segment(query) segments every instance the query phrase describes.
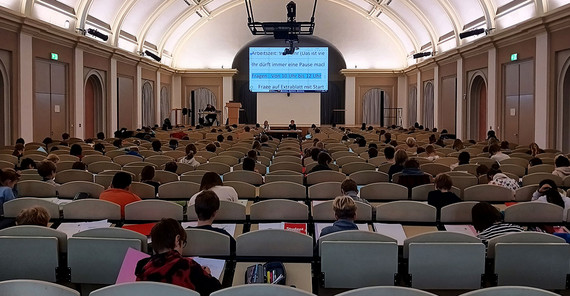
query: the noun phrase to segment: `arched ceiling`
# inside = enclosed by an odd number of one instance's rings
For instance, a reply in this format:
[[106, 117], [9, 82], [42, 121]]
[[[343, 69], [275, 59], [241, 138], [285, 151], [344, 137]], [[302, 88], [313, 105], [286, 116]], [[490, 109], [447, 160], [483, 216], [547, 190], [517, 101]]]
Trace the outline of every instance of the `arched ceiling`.
[[[416, 62], [410, 55], [414, 53], [426, 51], [441, 53], [470, 42], [485, 35], [459, 39], [459, 33], [478, 28], [502, 30], [569, 4], [570, 0], [320, 0], [317, 4], [314, 35], [335, 45], [344, 56], [347, 66], [368, 69], [402, 69]], [[17, 13], [65, 28], [67, 20], [69, 30], [94, 28], [110, 36], [107, 45], [135, 53], [148, 50], [162, 57], [162, 63], [177, 68], [213, 68], [230, 67], [234, 57], [240, 48], [257, 37], [252, 35], [247, 27], [247, 17], [244, 0], [2, 0], [1, 5]], [[285, 5], [291, 0], [251, 0], [256, 21], [286, 21]], [[297, 21], [309, 21], [314, 0], [297, 0]]]

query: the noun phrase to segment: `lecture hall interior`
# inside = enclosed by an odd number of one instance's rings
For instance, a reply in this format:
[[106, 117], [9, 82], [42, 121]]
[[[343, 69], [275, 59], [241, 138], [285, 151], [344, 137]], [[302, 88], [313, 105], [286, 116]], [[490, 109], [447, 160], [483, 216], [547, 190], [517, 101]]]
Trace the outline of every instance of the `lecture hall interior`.
[[[12, 194], [12, 200], [0, 198], [0, 295], [200, 295], [183, 287], [135, 281], [135, 262], [153, 253], [150, 231], [163, 217], [180, 221], [188, 238], [181, 247], [183, 257], [200, 256], [195, 261], [209, 268], [222, 287], [211, 295], [570, 295], [570, 172], [567, 160], [570, 154], [570, 0], [319, 0], [141, 0], [0, 0], [0, 185]], [[213, 171], [236, 196], [237, 202], [221, 199], [213, 224], [231, 235], [201, 229], [199, 208], [188, 199], [202, 191], [206, 173]], [[526, 230], [482, 241], [475, 221], [475, 205], [491, 203], [500, 215], [499, 222]], [[357, 194], [351, 223], [359, 229], [319, 236], [322, 229], [339, 221], [336, 196], [348, 195]], [[142, 199], [124, 206], [98, 198], [115, 187], [116, 172], [126, 172], [132, 182], [127, 188]], [[449, 188], [461, 201], [439, 208], [427, 203], [442, 174], [454, 183]], [[40, 206], [48, 211], [48, 226], [15, 225], [24, 211]], [[515, 183], [511, 189], [493, 184], [495, 177], [479, 170], [482, 165]], [[557, 204], [541, 191], [547, 178], [564, 199]], [[408, 158], [428, 180], [420, 184], [407, 177]], [[393, 172], [394, 150], [406, 152], [399, 172]], [[245, 285], [254, 265], [258, 285]], [[55, 162], [53, 173], [35, 166]], [[344, 186], [352, 179], [357, 186], [353, 191]], [[250, 173], [245, 165], [252, 157], [255, 161]], [[467, 152], [470, 158], [462, 163], [461, 154]], [[9, 176], [14, 168], [18, 178]]]

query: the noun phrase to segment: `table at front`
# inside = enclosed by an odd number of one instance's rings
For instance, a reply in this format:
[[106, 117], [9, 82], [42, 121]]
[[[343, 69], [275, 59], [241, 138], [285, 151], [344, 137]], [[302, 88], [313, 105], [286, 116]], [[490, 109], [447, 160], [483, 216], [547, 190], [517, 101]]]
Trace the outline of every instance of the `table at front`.
[[[286, 272], [286, 286], [293, 286], [299, 289], [312, 293], [312, 280], [311, 263], [287, 263], [283, 262]], [[263, 264], [266, 262], [237, 262], [235, 269], [232, 286], [245, 285], [245, 273], [248, 267], [252, 265], [259, 264]]]
[[291, 130], [283, 129], [279, 129], [277, 130], [266, 130], [265, 133], [280, 139], [283, 138], [284, 135], [295, 134], [296, 134], [297, 138], [302, 134], [302, 130]]

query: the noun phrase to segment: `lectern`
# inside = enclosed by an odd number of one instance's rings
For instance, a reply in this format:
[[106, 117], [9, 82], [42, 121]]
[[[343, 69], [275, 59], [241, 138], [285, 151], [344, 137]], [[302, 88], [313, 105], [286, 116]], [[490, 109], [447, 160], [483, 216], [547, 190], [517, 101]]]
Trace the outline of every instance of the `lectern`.
[[238, 124], [239, 124], [239, 111], [241, 107], [241, 103], [239, 102], [228, 102], [227, 101], [226, 106], [228, 110], [228, 121], [229, 125]]

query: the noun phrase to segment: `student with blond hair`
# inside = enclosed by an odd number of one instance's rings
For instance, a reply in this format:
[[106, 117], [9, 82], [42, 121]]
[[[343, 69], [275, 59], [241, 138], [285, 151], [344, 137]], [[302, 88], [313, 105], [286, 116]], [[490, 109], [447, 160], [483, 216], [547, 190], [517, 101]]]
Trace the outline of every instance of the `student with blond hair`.
[[353, 199], [349, 196], [339, 196], [334, 199], [333, 204], [333, 210], [335, 214], [335, 221], [332, 226], [325, 227], [321, 232], [320, 237], [332, 233], [340, 231], [349, 230], [358, 230], [357, 226], [354, 222], [356, 218], [356, 214], [357, 206]]
[[44, 207], [37, 206], [32, 208], [23, 209], [18, 215], [16, 219], [16, 225], [30, 225], [43, 226], [47, 227], [50, 219], [51, 218], [48, 212]]

